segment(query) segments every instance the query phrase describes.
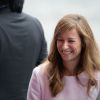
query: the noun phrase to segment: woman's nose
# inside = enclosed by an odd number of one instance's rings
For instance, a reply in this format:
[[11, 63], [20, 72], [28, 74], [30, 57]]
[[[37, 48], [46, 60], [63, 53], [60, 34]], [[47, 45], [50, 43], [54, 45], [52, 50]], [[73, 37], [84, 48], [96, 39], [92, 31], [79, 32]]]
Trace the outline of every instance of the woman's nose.
[[65, 41], [64, 40], [62, 47], [63, 49], [67, 49], [69, 47], [67, 42]]

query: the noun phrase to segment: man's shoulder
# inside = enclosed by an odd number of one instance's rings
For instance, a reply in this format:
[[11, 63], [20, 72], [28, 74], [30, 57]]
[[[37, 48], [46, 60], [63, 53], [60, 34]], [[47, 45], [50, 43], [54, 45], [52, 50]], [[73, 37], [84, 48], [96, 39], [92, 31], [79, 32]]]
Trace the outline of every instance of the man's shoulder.
[[30, 15], [26, 13], [22, 13], [22, 15], [26, 17], [26, 18], [31, 20], [37, 23], [40, 23], [40, 21], [38, 20], [39, 19], [34, 16]]

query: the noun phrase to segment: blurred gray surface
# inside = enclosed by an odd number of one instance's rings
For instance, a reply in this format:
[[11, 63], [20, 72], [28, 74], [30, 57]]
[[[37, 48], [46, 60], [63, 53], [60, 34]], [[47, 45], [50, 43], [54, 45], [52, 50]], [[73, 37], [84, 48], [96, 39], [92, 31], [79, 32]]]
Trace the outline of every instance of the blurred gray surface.
[[50, 45], [54, 31], [56, 25], [59, 19], [65, 15], [69, 13], [74, 13], [83, 14], [81, 15], [85, 16], [89, 23], [94, 33], [94, 35], [99, 46], [100, 46], [100, 32], [99, 34], [100, 30], [100, 11], [99, 13], [100, 7], [100, 0], [25, 0], [24, 11], [25, 12], [31, 15], [32, 16], [34, 16], [38, 18], [42, 24], [44, 29], [45, 35], [47, 41], [48, 47], [48, 51], [50, 46]]

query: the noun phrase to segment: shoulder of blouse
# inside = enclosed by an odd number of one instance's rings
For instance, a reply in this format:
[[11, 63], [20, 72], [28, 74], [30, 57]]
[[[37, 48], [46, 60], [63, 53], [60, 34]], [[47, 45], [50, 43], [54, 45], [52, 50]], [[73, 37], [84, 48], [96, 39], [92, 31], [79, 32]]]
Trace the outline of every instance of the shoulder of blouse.
[[47, 69], [50, 64], [47, 62], [45, 62], [37, 66], [33, 69], [33, 74], [35, 74], [40, 77], [44, 76], [48, 76], [48, 73]]
[[95, 73], [95, 77], [97, 81], [98, 79], [100, 82], [100, 71], [96, 71]]

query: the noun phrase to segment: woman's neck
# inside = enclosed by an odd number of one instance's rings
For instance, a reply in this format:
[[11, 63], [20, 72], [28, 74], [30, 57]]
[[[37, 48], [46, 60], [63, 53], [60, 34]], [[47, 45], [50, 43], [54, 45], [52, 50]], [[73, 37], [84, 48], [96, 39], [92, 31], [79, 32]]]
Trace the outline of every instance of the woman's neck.
[[66, 62], [63, 63], [64, 67], [64, 71], [66, 75], [70, 76], [71, 74], [71, 76], [76, 74], [75, 70], [79, 62], [79, 60], [75, 61], [71, 61], [66, 63]]

